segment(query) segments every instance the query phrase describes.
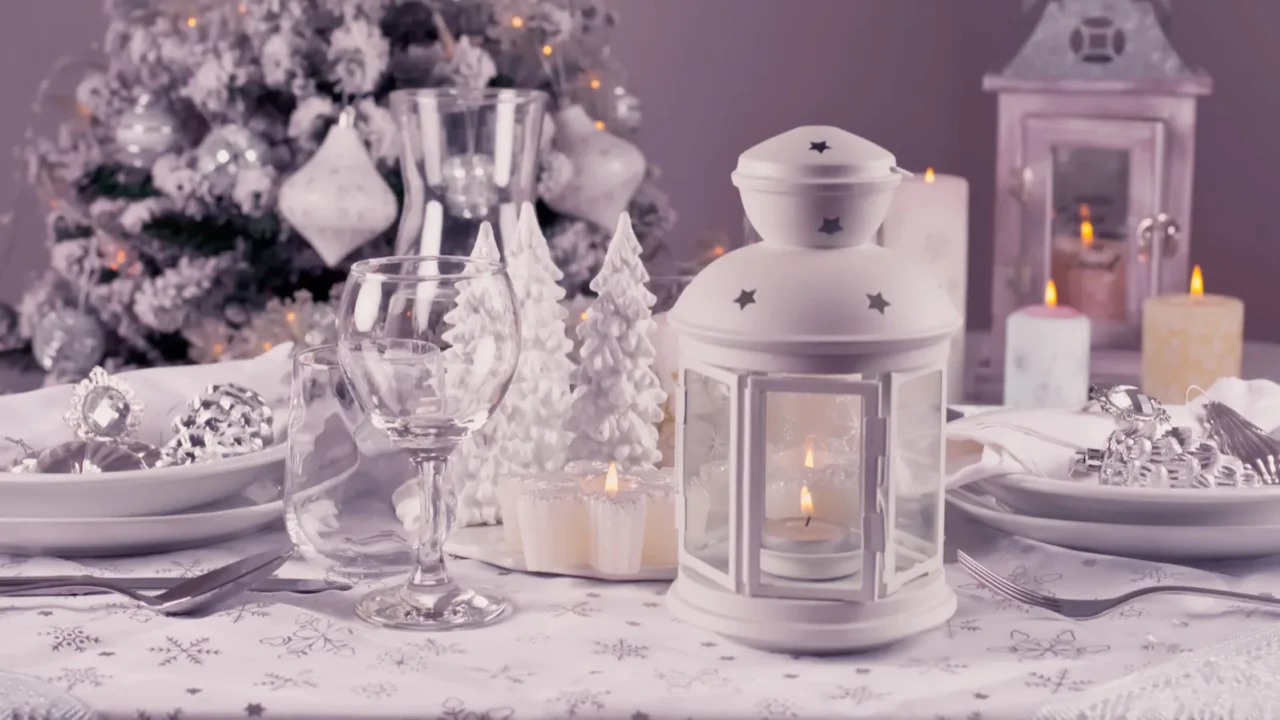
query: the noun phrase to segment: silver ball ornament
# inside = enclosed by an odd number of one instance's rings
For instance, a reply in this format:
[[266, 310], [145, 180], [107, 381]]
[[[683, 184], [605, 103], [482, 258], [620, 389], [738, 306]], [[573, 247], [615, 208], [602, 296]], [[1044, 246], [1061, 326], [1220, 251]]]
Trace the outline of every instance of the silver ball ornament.
[[229, 124], [213, 128], [200, 143], [195, 152], [197, 169], [210, 183], [215, 192], [225, 194], [231, 191], [241, 170], [267, 164], [269, 150], [265, 142], [252, 132], [240, 125]]
[[33, 332], [32, 345], [33, 355], [39, 366], [47, 372], [56, 371], [69, 375], [84, 375], [97, 365], [105, 354], [106, 340], [102, 324], [93, 316], [77, 308], [64, 307], [51, 312], [41, 319]]
[[481, 154], [454, 155], [444, 160], [442, 167], [444, 179], [444, 204], [453, 216], [469, 219], [484, 219], [498, 202], [498, 191], [495, 183], [494, 164], [492, 157]]
[[17, 312], [12, 306], [5, 304], [0, 304], [0, 352], [5, 352], [21, 348], [25, 343], [19, 332], [19, 317]]
[[150, 168], [156, 159], [176, 148], [180, 141], [178, 120], [166, 106], [148, 95], [142, 95], [117, 119], [114, 127], [115, 153], [118, 161], [136, 168]]

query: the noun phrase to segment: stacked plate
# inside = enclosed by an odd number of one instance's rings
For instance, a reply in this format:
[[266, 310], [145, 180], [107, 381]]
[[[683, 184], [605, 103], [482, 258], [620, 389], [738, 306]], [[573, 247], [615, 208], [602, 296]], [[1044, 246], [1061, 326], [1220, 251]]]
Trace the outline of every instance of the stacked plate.
[[1169, 489], [1102, 485], [1090, 480], [1065, 480], [1025, 474], [1004, 474], [977, 481], [948, 492], [950, 510], [1007, 533], [1055, 545], [1092, 552], [1138, 558], [1188, 561], [1249, 558], [1280, 554], [1280, 485], [1249, 488]]
[[[98, 473], [11, 473], [0, 470], [0, 553], [65, 556], [115, 556], [165, 552], [213, 543], [267, 527], [283, 519], [281, 492], [287, 448], [282, 440], [286, 430], [282, 412], [274, 413], [275, 444], [253, 453], [187, 465]], [[288, 371], [288, 355], [210, 366], [145, 370], [122, 375], [146, 406], [139, 437], [161, 440], [172, 417], [211, 384], [235, 381], [262, 394], [274, 408], [279, 406], [288, 378], [274, 371]], [[71, 387], [63, 386], [0, 398], [0, 438], [19, 440], [38, 449], [73, 439], [74, 435], [62, 420], [72, 396]], [[15, 445], [1, 466], [6, 468], [21, 453]]]

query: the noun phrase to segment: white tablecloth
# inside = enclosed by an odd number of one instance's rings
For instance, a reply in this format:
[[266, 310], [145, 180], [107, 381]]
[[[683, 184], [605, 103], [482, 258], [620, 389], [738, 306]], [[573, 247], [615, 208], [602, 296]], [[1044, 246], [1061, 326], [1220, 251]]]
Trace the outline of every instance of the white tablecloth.
[[[290, 718], [425, 718], [447, 720], [558, 718], [827, 718], [846, 717], [983, 720], [1030, 718], [1046, 705], [1085, 700], [1103, 684], [1188, 653], [1273, 624], [1276, 614], [1226, 602], [1166, 596], [1144, 600], [1104, 619], [1076, 623], [996, 598], [952, 564], [946, 570], [960, 597], [958, 614], [943, 627], [888, 649], [864, 655], [830, 658], [798, 658], [752, 651], [675, 620], [663, 606], [664, 583], [616, 584], [504, 572], [467, 560], [451, 564], [461, 581], [499, 588], [518, 603], [518, 613], [499, 626], [447, 634], [422, 634], [373, 628], [353, 618], [352, 601], [360, 591], [314, 595], [250, 595], [208, 618], [168, 619], [113, 597], [0, 599], [0, 668], [51, 681], [112, 718], [143, 720], [245, 717]], [[1150, 583], [1200, 583], [1258, 591], [1277, 590], [1277, 561], [1257, 561], [1205, 570], [1095, 556], [1053, 548], [967, 526], [949, 531], [962, 547], [1021, 586], [1066, 597], [1112, 594]], [[283, 539], [275, 533], [215, 547], [152, 558], [72, 561], [0, 557], [0, 574], [70, 573], [191, 575]], [[1219, 683], [1212, 672], [1195, 671], [1179, 686]], [[1236, 667], [1231, 681], [1261, 687], [1276, 679], [1250, 679]], [[306, 576], [306, 568], [294, 565], [281, 575]]]

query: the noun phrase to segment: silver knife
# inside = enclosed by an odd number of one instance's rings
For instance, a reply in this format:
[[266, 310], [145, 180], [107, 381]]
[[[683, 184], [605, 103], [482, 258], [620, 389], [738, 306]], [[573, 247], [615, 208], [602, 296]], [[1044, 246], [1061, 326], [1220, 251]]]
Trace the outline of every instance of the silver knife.
[[[271, 577], [260, 582], [247, 592], [268, 593], [288, 593], [311, 594], [329, 591], [343, 591], [352, 589], [350, 584], [319, 579], [292, 579]], [[93, 579], [108, 581], [136, 591], [165, 591], [191, 578], [174, 577], [96, 577]], [[0, 577], [0, 588], [10, 588], [28, 584], [58, 582], [73, 582], [86, 576], [28, 576], [24, 577]], [[20, 594], [28, 596], [46, 596], [108, 594], [106, 590], [91, 588], [64, 587], [60, 588], [44, 589]]]

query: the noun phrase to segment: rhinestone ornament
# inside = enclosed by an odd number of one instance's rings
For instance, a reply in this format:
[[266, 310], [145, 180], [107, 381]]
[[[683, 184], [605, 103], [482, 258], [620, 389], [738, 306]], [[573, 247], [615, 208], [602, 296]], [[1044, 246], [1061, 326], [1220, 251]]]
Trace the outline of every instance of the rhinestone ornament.
[[161, 465], [181, 465], [208, 461], [260, 451], [274, 443], [273, 417], [269, 405], [262, 396], [252, 390], [233, 383], [210, 386], [204, 394], [192, 401], [187, 411], [173, 422], [174, 437], [161, 448]]
[[144, 409], [144, 405], [128, 385], [99, 366], [92, 369], [87, 378], [73, 387], [70, 407], [63, 417], [79, 438], [108, 441], [122, 441], [136, 436]]

